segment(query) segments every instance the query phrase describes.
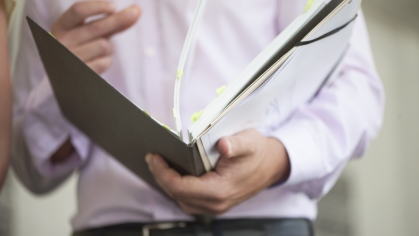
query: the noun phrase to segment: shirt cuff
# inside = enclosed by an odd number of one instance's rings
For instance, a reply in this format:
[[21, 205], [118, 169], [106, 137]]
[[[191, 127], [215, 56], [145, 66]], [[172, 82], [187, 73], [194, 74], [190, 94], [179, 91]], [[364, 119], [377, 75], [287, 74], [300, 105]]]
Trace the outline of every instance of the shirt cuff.
[[[87, 159], [91, 144], [88, 138], [68, 122], [62, 115], [54, 95], [48, 79], [45, 77], [38, 86], [30, 95], [25, 108], [25, 112], [23, 124], [23, 132], [27, 146], [32, 156], [34, 163], [41, 175], [49, 177], [56, 177], [66, 175], [82, 164]], [[50, 158], [55, 151], [69, 138], [76, 151], [66, 162], [59, 164], [52, 164]]]
[[282, 142], [287, 151], [290, 162], [291, 168], [290, 174], [287, 180], [280, 185], [282, 186], [289, 186], [298, 184], [320, 178], [327, 172], [321, 157], [319, 147], [318, 138], [316, 139], [310, 131], [310, 125], [306, 121], [298, 122], [289, 121], [288, 123], [272, 132], [265, 134], [265, 136], [275, 138]]

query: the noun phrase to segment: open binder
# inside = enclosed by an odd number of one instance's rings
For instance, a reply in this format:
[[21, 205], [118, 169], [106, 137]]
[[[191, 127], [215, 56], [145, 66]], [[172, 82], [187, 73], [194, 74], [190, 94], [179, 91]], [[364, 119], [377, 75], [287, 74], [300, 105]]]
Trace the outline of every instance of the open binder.
[[[241, 75], [220, 91], [220, 95], [215, 99], [196, 117], [197, 121], [188, 128], [189, 141], [183, 141], [180, 126], [176, 132], [160, 123], [134, 104], [98, 75], [47, 32], [29, 18], [27, 18], [41, 58], [63, 115], [91, 139], [138, 176], [155, 188], [160, 190], [149, 170], [144, 158], [148, 152], [163, 155], [170, 165], [181, 173], [199, 176], [213, 169], [218, 159], [216, 148], [217, 141], [222, 137], [232, 135], [249, 128], [263, 129], [279, 125], [288, 118], [297, 107], [310, 101], [322, 87], [334, 71], [345, 54], [361, 0], [332, 0], [327, 4], [321, 0], [317, 0], [253, 60]], [[273, 113], [275, 119], [265, 119], [266, 113]], [[203, 11], [199, 3], [197, 12]], [[179, 110], [174, 109], [175, 117]], [[182, 76], [180, 70], [178, 80]]]

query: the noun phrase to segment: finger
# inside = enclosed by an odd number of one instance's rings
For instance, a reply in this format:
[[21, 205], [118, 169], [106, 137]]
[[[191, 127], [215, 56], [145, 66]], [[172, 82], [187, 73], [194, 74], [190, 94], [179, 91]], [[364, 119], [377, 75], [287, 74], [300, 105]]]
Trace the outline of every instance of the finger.
[[195, 198], [206, 199], [215, 199], [218, 197], [217, 192], [213, 190], [217, 188], [217, 179], [219, 182], [218, 176], [215, 172], [211, 172], [207, 173], [203, 176], [199, 177], [189, 176], [182, 176], [168, 165], [166, 161], [162, 157], [158, 155], [147, 155], [146, 159], [149, 164], [150, 171], [151, 171], [156, 181], [172, 198], [177, 199]]
[[181, 199], [184, 193], [187, 186], [183, 180], [182, 176], [168, 165], [166, 161], [159, 155], [147, 154], [146, 158], [146, 162], [148, 163], [150, 170], [159, 186], [163, 188], [163, 189], [171, 198], [176, 199]]
[[171, 168], [169, 166], [165, 160], [158, 155], [148, 154], [146, 156], [146, 161], [148, 164], [148, 166], [156, 181], [159, 185], [161, 187], [166, 191], [168, 195], [172, 197], [173, 194], [169, 187], [170, 186], [176, 185], [176, 183], [180, 181], [181, 177], [180, 174]]
[[248, 130], [240, 133], [234, 136], [224, 137], [219, 140], [217, 146], [218, 152], [220, 153], [221, 157], [228, 158], [244, 156], [253, 153], [257, 144], [256, 139], [261, 137], [261, 135], [258, 131], [254, 130]]
[[113, 21], [114, 25], [116, 25], [113, 30], [109, 30], [109, 31], [106, 35], [107, 37], [111, 37], [115, 34], [122, 32], [126, 30], [136, 23], [139, 18], [141, 15], [141, 7], [140, 9], [137, 5], [133, 5], [131, 6], [124, 10], [122, 11], [126, 11], [123, 13], [125, 17], [125, 23], [123, 23], [119, 22], [119, 19]]
[[114, 50], [112, 43], [107, 39], [103, 38], [102, 38], [90, 42], [74, 49], [71, 51], [77, 56], [78, 56], [81, 60], [86, 62], [91, 61], [94, 59], [106, 56], [112, 54]]
[[212, 213], [205, 209], [187, 204], [186, 203], [178, 202], [178, 203], [181, 207], [184, 212], [190, 215], [199, 215], [212, 214]]
[[219, 215], [224, 213], [229, 210], [232, 206], [231, 204], [231, 206], [226, 203], [214, 203], [212, 202], [198, 203], [187, 201], [178, 201], [179, 204], [186, 213], [193, 215], [200, 215], [204, 214]]
[[99, 20], [97, 20], [83, 26], [76, 28], [63, 38], [61, 39], [65, 45], [79, 45], [97, 38], [108, 37], [112, 36], [112, 35], [125, 30], [133, 25], [138, 19], [140, 15], [140, 8], [134, 5], [114, 14]]
[[244, 195], [243, 192], [234, 194], [226, 194], [222, 192], [222, 189], [218, 189], [214, 190], [218, 193], [218, 200], [210, 200], [198, 198], [186, 198], [178, 200], [179, 205], [183, 206], [187, 209], [189, 214], [213, 214], [217, 215], [225, 213], [233, 207], [255, 195], [265, 188], [265, 187], [261, 188], [257, 188], [253, 190], [247, 191]]
[[59, 18], [57, 22], [57, 26], [59, 26], [61, 30], [68, 30], [84, 23], [84, 22], [88, 17], [100, 14], [108, 14], [112, 13], [116, 10], [116, 6], [113, 2], [103, 1], [85, 1], [83, 2], [78, 2], [74, 4]]
[[179, 179], [181, 178], [180, 174], [173, 170], [163, 158], [159, 155], [147, 154], [146, 157], [146, 162], [147, 162], [152, 173], [156, 177], [160, 179], [161, 176], [165, 176], [165, 178], [172, 178]]
[[99, 58], [87, 63], [88, 66], [98, 74], [101, 74], [107, 70], [112, 64], [112, 59], [110, 56], [107, 56]]

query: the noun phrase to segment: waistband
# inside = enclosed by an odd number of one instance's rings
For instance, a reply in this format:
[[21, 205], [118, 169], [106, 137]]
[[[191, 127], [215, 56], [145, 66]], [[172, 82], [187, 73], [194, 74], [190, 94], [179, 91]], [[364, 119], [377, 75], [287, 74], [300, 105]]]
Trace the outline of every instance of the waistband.
[[171, 222], [149, 223], [130, 223], [108, 226], [86, 230], [74, 233], [73, 236], [158, 236], [164, 236], [168, 235], [175, 236], [208, 236], [212, 235], [217, 236], [251, 236], [255, 235], [278, 236], [314, 236], [312, 221], [305, 219], [235, 219], [233, 220], [215, 220], [209, 224], [205, 224], [197, 222]]

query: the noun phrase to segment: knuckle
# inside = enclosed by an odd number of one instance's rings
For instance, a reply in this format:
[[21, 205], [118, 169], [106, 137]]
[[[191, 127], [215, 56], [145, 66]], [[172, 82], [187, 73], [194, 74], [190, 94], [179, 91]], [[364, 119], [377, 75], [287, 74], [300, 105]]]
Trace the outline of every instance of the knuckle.
[[91, 34], [95, 35], [99, 35], [102, 30], [103, 27], [102, 26], [99, 22], [93, 22], [89, 24], [88, 25], [88, 29]]
[[85, 12], [85, 7], [82, 2], [78, 2], [74, 4], [73, 4], [71, 8], [70, 9], [71, 13], [74, 15], [78, 16], [82, 16], [84, 15], [86, 11]]
[[101, 61], [97, 63], [96, 70], [100, 73], [101, 73], [107, 70], [110, 66], [112, 62], [112, 61], [110, 58], [106, 60], [101, 60]]
[[106, 67], [104, 63], [102, 62], [101, 62], [97, 64], [96, 69], [99, 73], [100, 73], [106, 70]]
[[213, 196], [214, 200], [218, 202], [222, 202], [226, 200], [227, 198], [227, 193], [224, 191], [219, 191], [213, 194], [215, 195]]
[[100, 39], [97, 44], [98, 48], [100, 52], [107, 53], [109, 50], [110, 52], [110, 43], [105, 39]]
[[216, 204], [212, 207], [211, 211], [216, 214], [219, 215], [225, 213], [228, 209], [228, 205], [224, 203], [218, 203], [220, 204]]

